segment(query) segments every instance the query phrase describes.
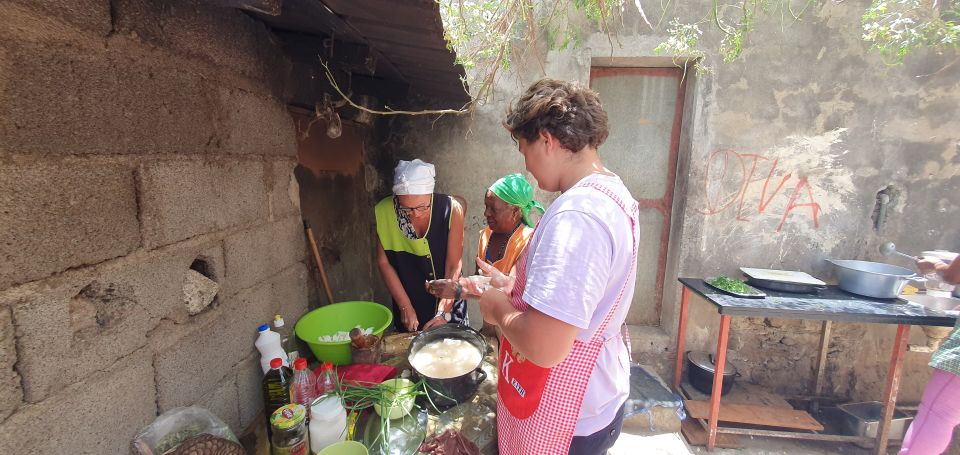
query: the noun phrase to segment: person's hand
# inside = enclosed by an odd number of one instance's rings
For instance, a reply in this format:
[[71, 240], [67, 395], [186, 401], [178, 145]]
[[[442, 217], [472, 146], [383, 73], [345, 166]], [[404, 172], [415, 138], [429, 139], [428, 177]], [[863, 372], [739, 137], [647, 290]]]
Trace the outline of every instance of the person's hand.
[[934, 274], [943, 269], [947, 266], [944, 262], [936, 258], [928, 257], [920, 257], [916, 262], [916, 266], [922, 275]]
[[453, 299], [457, 297], [457, 291], [458, 287], [462, 291], [462, 287], [457, 280], [447, 279], [440, 279], [436, 280], [428, 281], [425, 284], [427, 292], [436, 297], [443, 299]]
[[426, 322], [424, 326], [424, 330], [426, 330], [433, 327], [443, 325], [447, 323], [447, 322], [444, 318], [440, 317], [434, 317], [434, 318]]
[[478, 267], [484, 275], [490, 277], [490, 286], [494, 288], [498, 289], [508, 295], [510, 295], [513, 289], [515, 282], [515, 277], [508, 275], [506, 275], [501, 272], [492, 265], [487, 263], [479, 258], [476, 259]]
[[419, 326], [419, 322], [416, 313], [415, 309], [409, 304], [404, 305], [400, 305], [401, 317], [401, 321], [403, 325], [409, 332], [416, 332]]

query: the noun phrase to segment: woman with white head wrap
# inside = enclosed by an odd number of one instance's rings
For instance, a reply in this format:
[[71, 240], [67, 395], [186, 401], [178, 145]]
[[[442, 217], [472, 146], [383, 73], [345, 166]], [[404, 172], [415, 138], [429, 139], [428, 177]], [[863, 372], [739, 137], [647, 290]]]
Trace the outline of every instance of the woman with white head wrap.
[[401, 160], [395, 169], [393, 195], [383, 199], [375, 207], [378, 241], [378, 267], [393, 298], [395, 327], [400, 331], [418, 331], [451, 321], [459, 322], [466, 317], [465, 301], [459, 299], [438, 299], [425, 291], [425, 281], [460, 276], [464, 231], [464, 211], [462, 205], [452, 197], [434, 192], [435, 170], [432, 164], [416, 159], [412, 161]]

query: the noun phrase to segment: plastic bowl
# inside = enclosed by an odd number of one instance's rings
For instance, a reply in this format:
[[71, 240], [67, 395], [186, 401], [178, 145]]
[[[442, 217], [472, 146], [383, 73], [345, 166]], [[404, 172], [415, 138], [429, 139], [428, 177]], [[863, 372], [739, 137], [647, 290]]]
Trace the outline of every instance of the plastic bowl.
[[368, 455], [368, 449], [362, 444], [355, 441], [341, 441], [326, 447], [318, 452], [317, 455]]
[[329, 361], [336, 365], [344, 365], [352, 363], [352, 355], [349, 340], [333, 342], [318, 342], [320, 336], [334, 335], [340, 331], [348, 332], [358, 325], [364, 329], [372, 327], [375, 335], [382, 337], [384, 331], [393, 322], [393, 315], [390, 309], [377, 303], [368, 301], [347, 301], [324, 306], [309, 312], [300, 318], [295, 327], [295, 332], [298, 338], [306, 342], [317, 359], [321, 361]]
[[389, 405], [384, 409], [378, 404], [373, 405], [375, 411], [378, 415], [383, 416], [385, 410], [388, 413], [387, 418], [391, 420], [401, 418], [408, 414], [412, 410], [416, 396], [413, 392], [414, 384], [411, 380], [401, 378], [383, 381], [380, 386], [384, 388], [384, 399], [390, 401]]

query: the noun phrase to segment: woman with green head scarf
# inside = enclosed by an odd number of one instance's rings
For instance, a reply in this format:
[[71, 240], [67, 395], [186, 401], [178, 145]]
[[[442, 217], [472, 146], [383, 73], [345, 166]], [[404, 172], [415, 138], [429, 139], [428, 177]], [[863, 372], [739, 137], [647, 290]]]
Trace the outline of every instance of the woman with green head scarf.
[[542, 215], [545, 209], [537, 202], [533, 200], [533, 188], [520, 173], [508, 175], [496, 181], [487, 191], [484, 200], [485, 209], [484, 214], [488, 227], [481, 231], [477, 257], [491, 264], [505, 274], [509, 274], [532, 236], [534, 223], [531, 218], [531, 213], [535, 208]]

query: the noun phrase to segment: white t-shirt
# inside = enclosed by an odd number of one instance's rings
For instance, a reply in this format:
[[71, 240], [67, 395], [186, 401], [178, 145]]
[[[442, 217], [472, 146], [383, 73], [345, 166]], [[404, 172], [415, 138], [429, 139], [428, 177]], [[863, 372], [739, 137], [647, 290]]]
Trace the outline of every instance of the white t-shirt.
[[[629, 216], [610, 197], [593, 188], [582, 187], [570, 189], [553, 202], [540, 221], [530, 243], [523, 300], [542, 313], [582, 329], [576, 338], [582, 341], [589, 341], [616, 300], [626, 279], [627, 286], [617, 310], [603, 333], [605, 343], [587, 387], [574, 436], [586, 436], [601, 430], [611, 422], [629, 394], [629, 357], [619, 331], [632, 301], [635, 283], [635, 273], [631, 273], [634, 243]], [[591, 181], [604, 186], [620, 197], [629, 210], [634, 200], [619, 177], [593, 174], [584, 178], [581, 182]], [[633, 232], [639, 242], [639, 224]]]

